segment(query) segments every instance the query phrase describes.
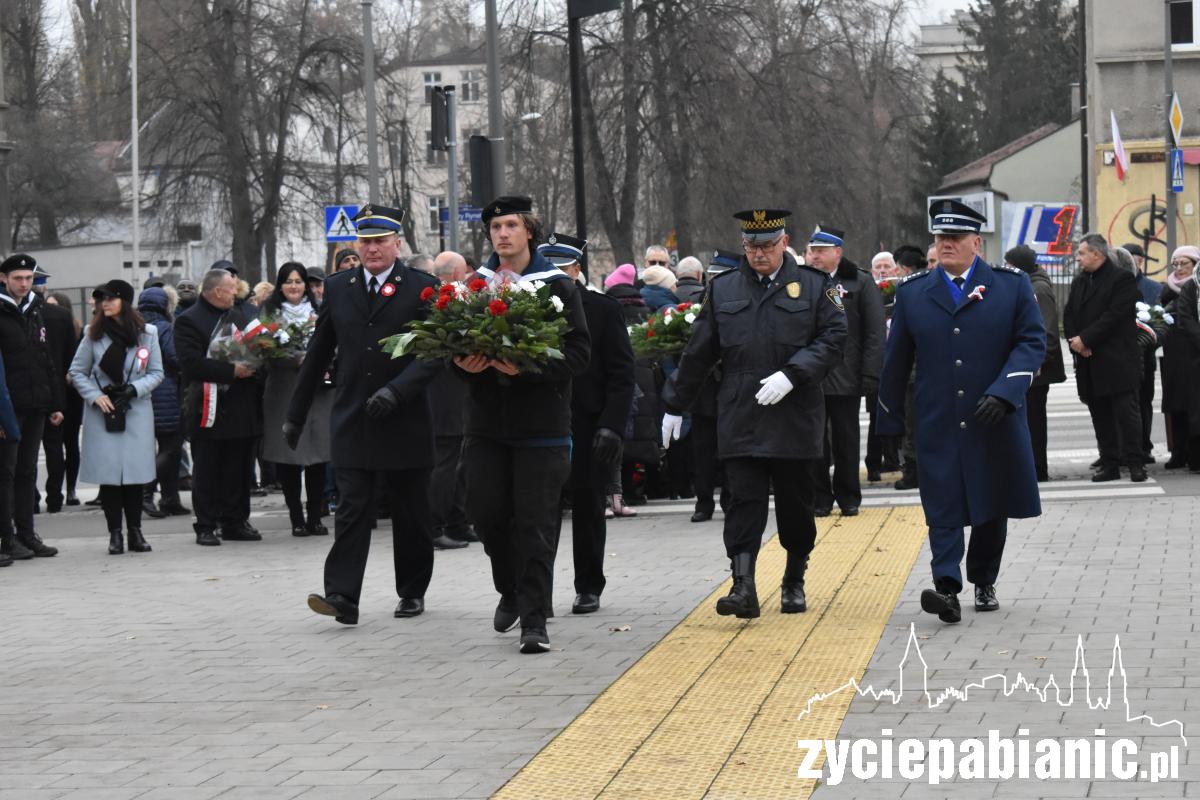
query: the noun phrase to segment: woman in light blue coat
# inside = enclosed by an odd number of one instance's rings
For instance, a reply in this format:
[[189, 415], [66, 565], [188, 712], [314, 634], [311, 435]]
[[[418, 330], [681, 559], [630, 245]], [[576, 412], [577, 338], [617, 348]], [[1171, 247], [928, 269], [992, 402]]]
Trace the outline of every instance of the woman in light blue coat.
[[141, 532], [143, 486], [156, 478], [154, 422], [151, 393], [165, 377], [156, 328], [147, 325], [133, 304], [133, 287], [125, 281], [113, 280], [95, 289], [96, 313], [74, 357], [68, 375], [85, 404], [80, 479], [100, 486], [100, 497], [110, 535], [109, 554], [123, 554], [122, 512], [128, 532], [129, 550], [137, 552], [151, 551]]

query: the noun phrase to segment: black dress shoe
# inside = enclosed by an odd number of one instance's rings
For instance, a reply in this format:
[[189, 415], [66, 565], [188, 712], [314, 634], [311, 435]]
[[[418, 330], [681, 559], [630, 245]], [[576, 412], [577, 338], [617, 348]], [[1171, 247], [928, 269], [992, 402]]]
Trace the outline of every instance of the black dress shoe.
[[260, 533], [246, 522], [241, 522], [221, 528], [221, 538], [227, 541], [261, 541], [262, 537]]
[[832, 512], [832, 507], [823, 507], [821, 508], [815, 508], [813, 512], [814, 517], [821, 518], [830, 516]]
[[159, 510], [168, 516], [184, 516], [191, 515], [192, 510], [182, 505], [177, 497], [173, 500], [160, 500], [159, 505]]
[[218, 546], [222, 544], [221, 540], [217, 537], [214, 531], [208, 530], [200, 530], [196, 532], [196, 544], [203, 546]]
[[498, 604], [494, 615], [493, 626], [496, 631], [502, 633], [512, 630], [516, 625], [519, 620], [519, 615], [515, 598], [502, 596]]
[[882, 473], [878, 470], [870, 470], [870, 468], [867, 472], [867, 478], [869, 482], [880, 482], [882, 479]]
[[444, 534], [440, 534], [433, 539], [433, 545], [435, 549], [439, 550], [458, 549], [463, 548], [468, 546], [468, 542], [455, 539]]
[[292, 535], [295, 537], [305, 537], [309, 536], [309, 531], [306, 525], [300, 524], [302, 525], [293, 525], [292, 530]]
[[101, 500], [99, 496], [93, 499], [86, 502], [85, 505], [88, 506], [98, 507], [101, 506]]
[[401, 598], [394, 612], [394, 617], [399, 618], [405, 618], [418, 616], [424, 612], [424, 603], [423, 598]]
[[76, 506], [80, 505], [80, 501], [74, 492], [70, 492], [67, 496], [65, 501], [65, 505], [70, 506]]
[[1129, 467], [1129, 470], [1131, 482], [1137, 483], [1144, 482], [1148, 479], [1147, 471], [1143, 465], [1134, 465]]
[[13, 558], [6, 554], [0, 552], [0, 567], [12, 566], [13, 562]]
[[927, 613], [935, 614], [945, 623], [956, 623], [961, 621], [961, 609], [957, 595], [953, 593], [941, 591], [937, 589], [925, 589], [921, 595], [921, 608]]
[[855, 506], [850, 507], [841, 509], [841, 516], [846, 517], [851, 517], [859, 515], [859, 507]]
[[975, 585], [975, 610], [981, 612], [985, 612], [998, 610], [999, 604], [996, 594], [994, 585]]
[[164, 518], [168, 515], [159, 508], [155, 503], [152, 498], [145, 498], [142, 503], [143, 514], [151, 518], [158, 519]]
[[0, 553], [7, 555], [15, 560], [28, 560], [34, 557], [33, 551], [23, 545], [13, 533], [0, 539]]
[[307, 600], [309, 608], [316, 613], [328, 616], [333, 616], [337, 622], [348, 625], [357, 624], [359, 612], [358, 606], [344, 596], [336, 594], [331, 594], [325, 597], [314, 593], [309, 595]]
[[1103, 463], [1102, 459], [1098, 458], [1090, 464], [1090, 469], [1097, 469], [1101, 467]]
[[702, 510], [697, 510], [690, 516], [690, 521], [693, 523], [705, 522], [711, 520], [714, 512], [711, 510], [706, 511]]
[[60, 513], [64, 504], [61, 499], [53, 500], [48, 499], [46, 509], [48, 514]]
[[1105, 482], [1119, 480], [1121, 476], [1119, 468], [1115, 467], [1101, 468], [1093, 474], [1091, 480], [1093, 482]]
[[549, 638], [545, 626], [522, 627], [520, 643], [520, 652], [524, 654], [534, 654], [548, 652], [550, 648]]
[[577, 614], [583, 614], [592, 613], [598, 611], [600, 606], [599, 595], [590, 593], [579, 593], [575, 599], [572, 608], [572, 613]]
[[55, 556], [60, 551], [55, 547], [46, 545], [41, 538], [39, 534], [34, 532], [24, 535], [18, 535], [18, 539], [20, 543], [37, 557], [42, 558]]
[[307, 527], [307, 533], [311, 536], [326, 536], [329, 532], [327, 528], [318, 520], [308, 522]]
[[1185, 468], [1187, 466], [1187, 462], [1186, 458], [1178, 458], [1173, 454], [1170, 459], [1164, 464], [1165, 469], [1169, 470], [1173, 470]]

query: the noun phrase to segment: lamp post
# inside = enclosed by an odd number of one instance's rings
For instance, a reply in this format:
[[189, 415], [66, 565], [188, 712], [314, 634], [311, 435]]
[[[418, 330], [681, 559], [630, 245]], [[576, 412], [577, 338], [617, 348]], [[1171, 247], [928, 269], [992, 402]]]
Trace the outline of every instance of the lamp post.
[[488, 137], [490, 142], [492, 166], [492, 192], [496, 197], [505, 194], [505, 151], [504, 128], [498, 50], [498, 30], [496, 0], [486, 0], [485, 9], [488, 108]]
[[1175, 145], [1171, 119], [1172, 100], [1174, 95], [1173, 72], [1173, 53], [1171, 31], [1171, 0], [1165, 0], [1163, 7], [1164, 13], [1164, 33], [1165, 123], [1165, 182], [1166, 228], [1167, 250], [1166, 259], [1169, 264], [1176, 247], [1176, 197], [1172, 184], [1172, 149]]
[[13, 143], [7, 139], [6, 119], [8, 106], [5, 93], [4, 80], [3, 36], [0, 34], [0, 256], [6, 255], [12, 245], [11, 210], [11, 198], [8, 177], [8, 166], [9, 154], [13, 148]]
[[377, 143], [375, 60], [372, 25], [372, 0], [362, 0], [364, 89], [366, 108], [366, 122], [368, 177], [369, 186], [368, 201], [373, 204], [379, 202], [379, 173], [377, 149]]
[[[576, 229], [576, 237], [587, 240], [584, 152], [582, 112], [582, 39], [580, 19], [615, 10], [620, 7], [620, 0], [568, 0], [568, 27], [569, 79], [571, 95], [571, 113]], [[588, 274], [587, 253], [586, 249], [580, 261], [585, 280]]]

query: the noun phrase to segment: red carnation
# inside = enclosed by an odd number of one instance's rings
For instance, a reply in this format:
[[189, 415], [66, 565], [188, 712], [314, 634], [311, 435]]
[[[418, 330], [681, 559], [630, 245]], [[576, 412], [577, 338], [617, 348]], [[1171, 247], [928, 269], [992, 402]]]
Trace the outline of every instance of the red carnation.
[[443, 296], [451, 295], [455, 292], [453, 284], [443, 284], [439, 289], [439, 294]]
[[450, 295], [442, 294], [438, 299], [436, 303], [437, 310], [443, 310], [447, 307], [450, 302], [452, 298]]
[[488, 307], [489, 312], [492, 316], [496, 317], [504, 315], [508, 309], [508, 305], [502, 300], [496, 299], [489, 302]]
[[279, 323], [275, 322], [277, 323], [272, 323], [267, 326], [269, 332], [274, 333], [278, 331], [279, 327]]
[[470, 291], [475, 292], [479, 292], [487, 287], [487, 282], [480, 278], [474, 278], [468, 282], [467, 286]]
[[684, 311], [692, 306], [692, 303], [688, 302], [684, 302], [677, 305], [676, 310], [679, 311]]
[[420, 301], [428, 302], [435, 294], [433, 287], [425, 287], [420, 294]]
[[651, 329], [647, 329], [646, 336], [646, 338], [652, 338], [656, 335], [655, 331]]

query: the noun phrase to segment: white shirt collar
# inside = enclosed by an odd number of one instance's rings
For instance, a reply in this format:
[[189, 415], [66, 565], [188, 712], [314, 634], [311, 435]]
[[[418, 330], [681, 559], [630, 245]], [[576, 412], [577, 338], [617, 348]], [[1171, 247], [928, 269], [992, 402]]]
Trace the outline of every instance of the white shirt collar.
[[372, 277], [376, 278], [378, 288], [382, 286], [388, 280], [395, 266], [394, 264], [385, 270], [377, 275], [373, 275], [363, 266], [364, 276], [364, 280], [368, 286]]

